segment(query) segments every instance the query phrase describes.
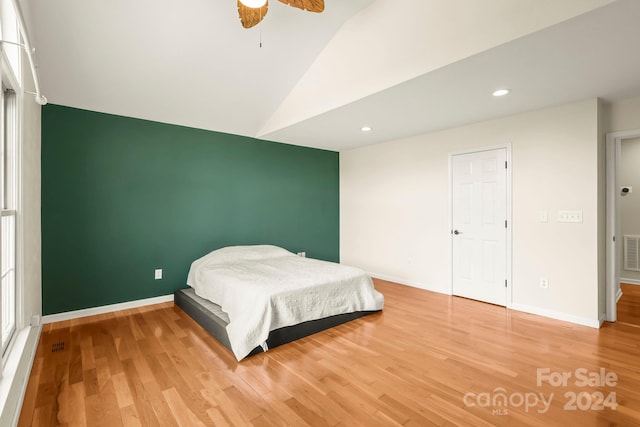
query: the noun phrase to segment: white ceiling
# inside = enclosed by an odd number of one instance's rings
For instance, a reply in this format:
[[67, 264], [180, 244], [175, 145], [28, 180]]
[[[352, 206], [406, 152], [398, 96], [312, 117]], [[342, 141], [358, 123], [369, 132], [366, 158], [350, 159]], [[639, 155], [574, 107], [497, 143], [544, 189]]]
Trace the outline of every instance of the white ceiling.
[[[163, 0], [55, 0], [23, 0], [23, 6], [36, 52], [43, 93], [50, 103], [338, 151], [596, 96], [611, 100], [640, 95], [640, 0], [467, 0], [327, 0], [324, 14], [305, 13], [273, 0], [263, 23], [248, 31], [238, 22], [235, 0], [194, 0], [188, 4]], [[509, 87], [513, 93], [500, 99], [489, 96], [497, 87]], [[374, 130], [364, 135], [359, 128], [367, 123]]]

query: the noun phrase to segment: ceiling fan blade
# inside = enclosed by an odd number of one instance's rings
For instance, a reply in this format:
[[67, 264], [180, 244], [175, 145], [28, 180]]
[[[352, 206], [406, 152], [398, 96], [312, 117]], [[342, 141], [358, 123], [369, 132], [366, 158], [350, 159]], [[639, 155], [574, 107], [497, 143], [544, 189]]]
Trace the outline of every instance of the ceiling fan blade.
[[315, 12], [319, 13], [324, 11], [324, 0], [278, 0], [281, 2], [290, 6], [304, 10], [310, 11], [311, 12]]
[[261, 22], [266, 15], [268, 10], [268, 0], [266, 4], [260, 8], [251, 8], [246, 6], [239, 0], [237, 2], [240, 20], [244, 28], [250, 28], [256, 25]]

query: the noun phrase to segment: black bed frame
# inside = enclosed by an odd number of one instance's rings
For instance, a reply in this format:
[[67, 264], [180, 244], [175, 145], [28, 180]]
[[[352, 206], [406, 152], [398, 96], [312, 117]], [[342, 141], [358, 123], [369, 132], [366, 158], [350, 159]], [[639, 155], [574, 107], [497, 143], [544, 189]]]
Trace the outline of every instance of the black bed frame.
[[[174, 291], [174, 303], [184, 311], [227, 348], [231, 351], [231, 347], [226, 330], [228, 322], [225, 318], [226, 314], [221, 311], [220, 307], [196, 295], [192, 288], [178, 290]], [[296, 325], [285, 327], [271, 331], [267, 340], [268, 349], [290, 342], [355, 319], [379, 311], [359, 311], [357, 312], [347, 313], [301, 323]], [[263, 352], [262, 347], [258, 346], [248, 356]]]

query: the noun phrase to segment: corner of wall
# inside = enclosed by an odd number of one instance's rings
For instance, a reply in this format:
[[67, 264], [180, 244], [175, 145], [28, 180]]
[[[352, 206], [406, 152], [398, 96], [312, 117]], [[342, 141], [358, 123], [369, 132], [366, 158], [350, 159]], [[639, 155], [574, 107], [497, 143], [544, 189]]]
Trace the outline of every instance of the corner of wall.
[[598, 209], [597, 213], [598, 217], [597, 223], [598, 243], [597, 249], [598, 253], [598, 313], [599, 319], [606, 318], [606, 253], [607, 249], [606, 232], [606, 217], [607, 213], [606, 204], [606, 131], [608, 115], [608, 106], [600, 99], [598, 99], [597, 108], [597, 133], [598, 155], [597, 160], [598, 166], [598, 186], [597, 190], [598, 194], [597, 203]]
[[[22, 310], [17, 311], [21, 317], [17, 319], [19, 327], [29, 326], [32, 315], [42, 315], [42, 271], [41, 252], [42, 246], [41, 223], [41, 106], [37, 104], [31, 95], [25, 95], [22, 102], [21, 161], [20, 170], [21, 196], [19, 213], [22, 224], [20, 228], [21, 234], [18, 238], [21, 243], [20, 257], [23, 287], [20, 294]], [[27, 68], [23, 73], [23, 77], [26, 87], [33, 83]]]

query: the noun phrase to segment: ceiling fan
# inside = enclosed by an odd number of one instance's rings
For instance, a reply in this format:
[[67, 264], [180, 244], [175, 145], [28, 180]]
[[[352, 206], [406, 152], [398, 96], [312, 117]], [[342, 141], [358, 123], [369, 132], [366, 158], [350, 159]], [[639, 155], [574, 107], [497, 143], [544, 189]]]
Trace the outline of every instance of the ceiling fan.
[[[260, 23], [267, 13], [268, 9], [268, 0], [238, 0], [238, 9], [240, 20], [244, 28], [250, 28]], [[296, 8], [313, 12], [319, 13], [324, 11], [324, 0], [279, 0], [280, 2]]]

